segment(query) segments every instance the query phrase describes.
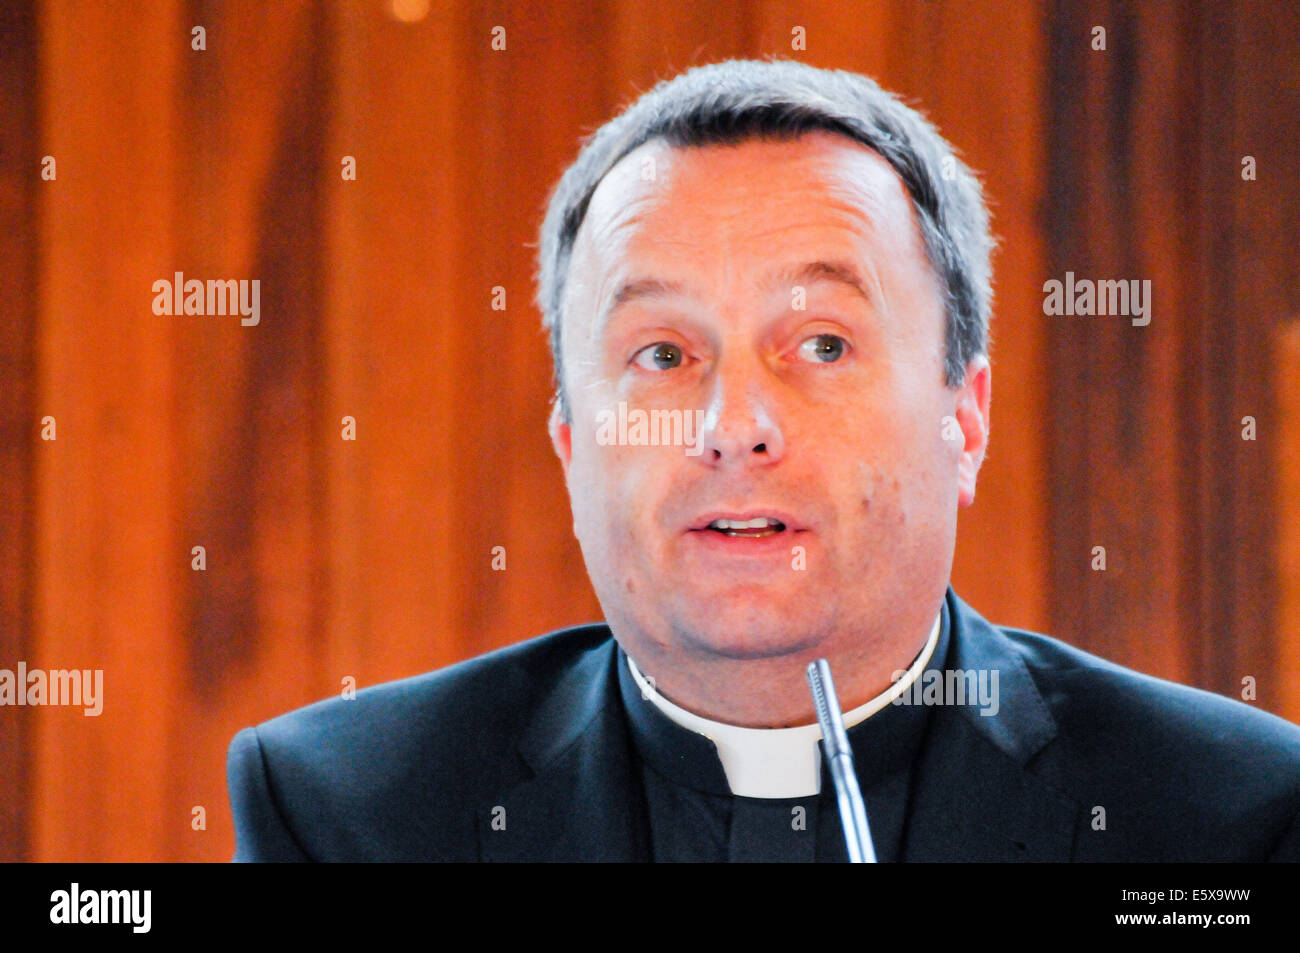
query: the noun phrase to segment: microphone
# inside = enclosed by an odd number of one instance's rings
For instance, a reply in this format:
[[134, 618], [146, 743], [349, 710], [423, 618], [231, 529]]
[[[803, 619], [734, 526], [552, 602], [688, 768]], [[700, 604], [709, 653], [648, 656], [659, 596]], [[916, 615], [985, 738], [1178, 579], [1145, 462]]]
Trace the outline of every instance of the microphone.
[[877, 863], [869, 828], [866, 811], [853, 766], [853, 759], [828, 663], [825, 659], [819, 659], [807, 666], [807, 674], [821, 731], [823, 749], [836, 790], [837, 802], [845, 837], [850, 863]]

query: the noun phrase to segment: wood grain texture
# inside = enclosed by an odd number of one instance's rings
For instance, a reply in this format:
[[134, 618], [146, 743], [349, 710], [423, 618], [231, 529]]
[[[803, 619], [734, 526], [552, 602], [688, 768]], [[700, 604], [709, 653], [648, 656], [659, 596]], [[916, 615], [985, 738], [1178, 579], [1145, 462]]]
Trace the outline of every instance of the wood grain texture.
[[1273, 498], [1267, 501], [1279, 513], [1292, 515], [1278, 522], [1277, 570], [1282, 583], [1279, 594], [1275, 681], [1259, 687], [1266, 706], [1282, 713], [1292, 720], [1300, 720], [1300, 521], [1294, 517], [1295, 500], [1300, 499], [1300, 314], [1296, 314], [1277, 329], [1271, 366], [1278, 384], [1276, 462], [1278, 477]]
[[[39, 487], [37, 472], [40, 451], [49, 445], [38, 441], [39, 421], [45, 414], [36, 390], [36, 341], [40, 314], [37, 302], [40, 247], [38, 214], [41, 188], [53, 184], [40, 178], [42, 132], [36, 90], [39, 63], [37, 18], [32, 4], [0, 4], [0, 116], [7, 117], [0, 125], [0, 314], [0, 387], [4, 396], [0, 403], [0, 666], [13, 669], [18, 659], [26, 659], [36, 626], [33, 565], [36, 543], [35, 502]], [[30, 854], [32, 725], [23, 710], [0, 708], [0, 861], [28, 860]]]
[[[1150, 279], [1154, 301], [1151, 325], [1136, 328], [1122, 317], [1051, 317], [1048, 362], [1055, 370], [1051, 392], [1050, 435], [1053, 630], [1062, 637], [1132, 667], [1229, 695], [1239, 695], [1242, 677], [1276, 671], [1282, 640], [1278, 630], [1275, 550], [1279, 523], [1293, 514], [1273, 508], [1275, 425], [1275, 378], [1270, 372], [1270, 341], [1298, 291], [1292, 260], [1298, 235], [1295, 140], [1300, 128], [1295, 71], [1282, 63], [1300, 44], [1300, 17], [1289, 5], [1147, 5], [1112, 3], [1087, 8], [1059, 3], [1052, 16], [1052, 201], [1050, 220], [1053, 277]], [[1256, 182], [1242, 180], [1242, 158], [1250, 154], [1264, 171]], [[1107, 570], [1091, 569], [1092, 546], [1106, 546]], [[1276, 693], [1258, 704], [1295, 719]], [[1260, 421], [1257, 440], [1241, 439], [1246, 415]], [[1107, 27], [1107, 50], [1092, 49], [1091, 30]]]

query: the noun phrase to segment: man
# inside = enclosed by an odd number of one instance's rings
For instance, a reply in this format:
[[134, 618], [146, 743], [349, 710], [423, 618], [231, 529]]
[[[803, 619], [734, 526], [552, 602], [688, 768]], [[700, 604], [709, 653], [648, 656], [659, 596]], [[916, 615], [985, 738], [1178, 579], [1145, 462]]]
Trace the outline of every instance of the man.
[[[924, 119], [863, 77], [786, 62], [730, 62], [695, 69], [651, 91], [594, 135], [556, 189], [541, 232], [539, 303], [551, 331], [558, 392], [549, 427], [571, 497], [575, 531], [607, 622], [555, 632], [443, 670], [308, 707], [237, 735], [228, 766], [240, 860], [843, 860], [847, 856], [805, 675], [808, 662], [825, 657], [836, 680], [877, 855], [882, 860], [1252, 860], [1300, 857], [1300, 729], [1242, 704], [1131, 672], [1040, 635], [990, 626], [949, 588], [958, 508], [972, 503], [989, 433], [990, 228], [977, 181]], [[625, 426], [638, 412], [656, 422], [652, 434]]]

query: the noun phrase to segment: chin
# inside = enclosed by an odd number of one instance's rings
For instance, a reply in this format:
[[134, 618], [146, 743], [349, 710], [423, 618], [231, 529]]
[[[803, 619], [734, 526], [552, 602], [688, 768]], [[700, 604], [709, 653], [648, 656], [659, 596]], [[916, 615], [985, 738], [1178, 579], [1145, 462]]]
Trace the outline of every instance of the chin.
[[795, 619], [786, 617], [785, 613], [762, 608], [741, 606], [725, 607], [712, 606], [706, 613], [693, 612], [689, 617], [679, 617], [672, 627], [680, 644], [692, 651], [739, 660], [773, 658], [805, 652], [820, 644], [829, 630], [828, 625], [806, 617]]

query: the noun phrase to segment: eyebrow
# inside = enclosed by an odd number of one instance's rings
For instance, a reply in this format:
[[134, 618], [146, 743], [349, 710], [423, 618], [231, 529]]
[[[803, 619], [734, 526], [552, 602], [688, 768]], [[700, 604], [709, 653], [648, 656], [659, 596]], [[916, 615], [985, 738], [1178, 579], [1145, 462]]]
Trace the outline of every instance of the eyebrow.
[[[876, 298], [870, 285], [862, 279], [857, 268], [844, 259], [811, 261], [781, 268], [758, 283], [760, 290], [769, 291], [777, 288], [828, 282], [839, 284], [851, 289], [869, 304], [876, 304]], [[648, 277], [644, 277], [623, 282], [617, 288], [600, 317], [597, 327], [602, 329], [616, 309], [632, 301], [690, 295], [684, 284]]]

